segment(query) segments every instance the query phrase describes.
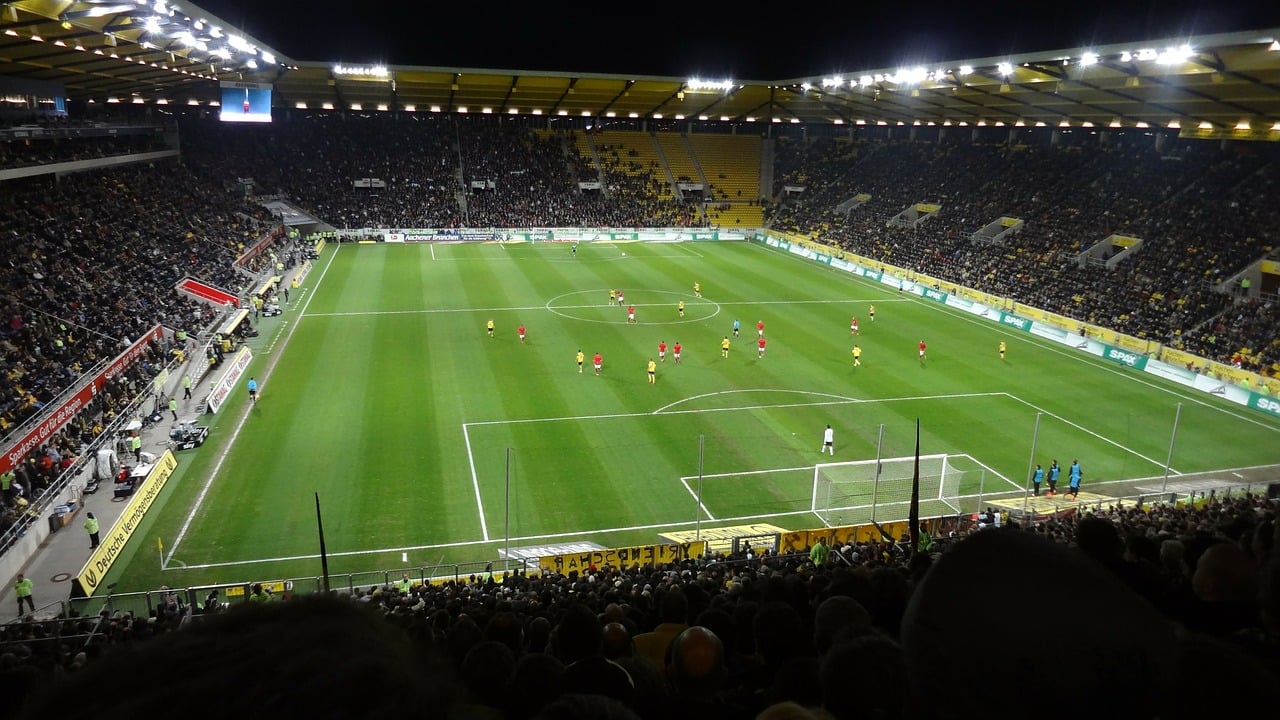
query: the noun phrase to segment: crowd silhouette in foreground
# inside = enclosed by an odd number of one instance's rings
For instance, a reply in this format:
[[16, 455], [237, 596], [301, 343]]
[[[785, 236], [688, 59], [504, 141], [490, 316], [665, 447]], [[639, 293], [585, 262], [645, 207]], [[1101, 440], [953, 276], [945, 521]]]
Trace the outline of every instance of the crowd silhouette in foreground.
[[[1194, 718], [1266, 706], [1280, 678], [1280, 554], [1275, 501], [1252, 494], [1184, 506], [1158, 505], [1069, 514], [1027, 528], [1008, 523], [948, 538], [913, 556], [901, 542], [837, 545], [819, 566], [807, 554], [722, 556], [655, 567], [593, 567], [568, 574], [489, 574], [437, 585], [402, 581], [340, 594], [280, 598], [257, 592], [229, 607], [213, 596], [203, 607], [161, 603], [152, 617], [105, 616], [97, 639], [84, 648], [83, 638], [99, 620], [12, 624], [0, 629], [0, 673], [24, 717], [109, 718], [216, 708], [228, 713], [332, 717], [370, 716], [488, 718], [955, 718], [972, 716], [975, 701], [998, 717]], [[148, 680], [121, 688], [121, 677]], [[69, 697], [93, 697], [93, 703], [66, 702]]]

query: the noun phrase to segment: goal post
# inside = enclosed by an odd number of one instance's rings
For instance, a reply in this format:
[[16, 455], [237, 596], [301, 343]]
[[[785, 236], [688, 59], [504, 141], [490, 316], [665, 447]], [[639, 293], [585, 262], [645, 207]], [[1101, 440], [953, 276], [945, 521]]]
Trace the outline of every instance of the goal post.
[[[904, 519], [908, 518], [916, 460], [915, 456], [818, 464], [814, 466], [811, 500], [811, 510], [827, 526], [851, 525], [871, 521]], [[958, 513], [961, 482], [965, 472], [956, 468], [946, 453], [919, 457], [920, 491], [920, 512], [922, 516], [936, 516]]]

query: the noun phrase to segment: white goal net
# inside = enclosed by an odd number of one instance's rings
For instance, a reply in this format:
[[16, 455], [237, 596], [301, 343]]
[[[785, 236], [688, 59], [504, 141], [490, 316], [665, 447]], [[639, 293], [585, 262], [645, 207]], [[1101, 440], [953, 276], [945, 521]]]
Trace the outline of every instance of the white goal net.
[[[905, 519], [908, 515], [915, 467], [914, 456], [872, 460], [817, 464], [814, 468], [811, 509], [828, 527], [864, 523], [870, 521]], [[920, 517], [930, 517], [959, 513], [960, 488], [965, 472], [956, 468], [945, 453], [919, 457]]]

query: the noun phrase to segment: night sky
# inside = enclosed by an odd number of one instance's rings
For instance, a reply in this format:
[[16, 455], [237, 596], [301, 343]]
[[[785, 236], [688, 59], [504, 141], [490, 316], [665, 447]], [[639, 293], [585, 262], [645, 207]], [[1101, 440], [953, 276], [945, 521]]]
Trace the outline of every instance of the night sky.
[[420, 65], [464, 68], [721, 78], [766, 81], [1000, 56], [1008, 54], [1229, 32], [1280, 28], [1280, 2], [1261, 0], [1060, 1], [920, 2], [848, 2], [835, 7], [826, 4], [758, 3], [608, 3], [469, 2], [454, 0], [371, 0], [352, 2], [284, 0], [199, 0], [200, 7], [294, 60], [359, 64]]

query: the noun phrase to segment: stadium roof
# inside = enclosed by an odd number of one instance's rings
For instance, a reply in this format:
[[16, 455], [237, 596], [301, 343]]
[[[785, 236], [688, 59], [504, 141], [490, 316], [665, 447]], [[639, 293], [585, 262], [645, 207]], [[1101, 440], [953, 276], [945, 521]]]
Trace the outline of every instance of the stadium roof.
[[1280, 138], [1280, 28], [1255, 31], [944, 62], [917, 68], [885, 68], [780, 80], [706, 79], [418, 66], [355, 67], [289, 59], [190, 3], [155, 0], [23, 0], [5, 3], [0, 19], [0, 75], [60, 83], [71, 100], [207, 105], [218, 100], [217, 81], [273, 83], [276, 107], [431, 111], [629, 119], [697, 119], [763, 123], [995, 125], [1130, 127], [1175, 127], [1213, 137]]

